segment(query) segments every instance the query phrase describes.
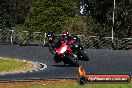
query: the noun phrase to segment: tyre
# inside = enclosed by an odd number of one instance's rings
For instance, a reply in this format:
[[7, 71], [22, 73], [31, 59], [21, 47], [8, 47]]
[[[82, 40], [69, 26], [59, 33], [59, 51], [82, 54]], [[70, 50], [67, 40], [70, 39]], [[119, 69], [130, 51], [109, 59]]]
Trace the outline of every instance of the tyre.
[[62, 61], [62, 60], [59, 56], [55, 55], [54, 58], [55, 63], [58, 63]]
[[69, 59], [69, 64], [72, 66], [77, 66], [78, 68], [79, 65], [75, 57], [71, 54], [70, 53], [67, 57], [68, 61]]
[[87, 55], [84, 51], [85, 50], [80, 49], [82, 50], [78, 50], [78, 56], [81, 60], [88, 61], [89, 61], [89, 59]]

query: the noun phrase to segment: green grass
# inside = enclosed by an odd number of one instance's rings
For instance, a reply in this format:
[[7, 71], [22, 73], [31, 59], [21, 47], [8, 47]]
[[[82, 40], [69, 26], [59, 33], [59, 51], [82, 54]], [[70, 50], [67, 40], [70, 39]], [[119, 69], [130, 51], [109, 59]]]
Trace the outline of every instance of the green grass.
[[15, 88], [132, 88], [132, 83], [128, 84], [90, 84], [80, 85], [76, 83], [71, 84], [70, 82], [70, 84], [66, 83], [64, 84], [59, 84], [45, 85], [46, 86], [41, 85], [27, 86], [20, 86]]
[[23, 60], [18, 60], [10, 58], [11, 59], [7, 58], [0, 58], [0, 72], [4, 72], [2, 71], [7, 72], [13, 71], [16, 70], [14, 71], [28, 68], [32, 67], [30, 66], [32, 65], [26, 62], [21, 61]]

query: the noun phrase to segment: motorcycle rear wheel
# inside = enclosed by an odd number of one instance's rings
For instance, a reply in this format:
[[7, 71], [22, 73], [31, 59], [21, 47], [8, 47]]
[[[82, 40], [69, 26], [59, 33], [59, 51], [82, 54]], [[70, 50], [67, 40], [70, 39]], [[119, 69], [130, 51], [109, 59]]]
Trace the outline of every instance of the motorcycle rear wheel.
[[79, 58], [85, 61], [89, 61], [89, 59], [87, 55], [84, 51], [85, 50], [80, 49], [82, 50], [78, 50], [78, 54]]

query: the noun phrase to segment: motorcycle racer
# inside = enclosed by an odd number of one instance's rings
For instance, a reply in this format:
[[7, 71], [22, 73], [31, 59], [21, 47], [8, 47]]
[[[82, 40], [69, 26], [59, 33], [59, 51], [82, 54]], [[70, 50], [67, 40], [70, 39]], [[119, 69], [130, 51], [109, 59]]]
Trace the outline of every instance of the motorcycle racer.
[[55, 54], [54, 59], [55, 62], [57, 63], [61, 61], [59, 57], [54, 53], [56, 53], [54, 49], [54, 48], [58, 41], [60, 41], [60, 39], [56, 37], [55, 33], [53, 32], [49, 32], [47, 35], [48, 45], [49, 49], [52, 54]]
[[[75, 58], [76, 56], [77, 59], [84, 60], [88, 61], [89, 60], [86, 54], [86, 53], [80, 43], [80, 39], [76, 36], [73, 36], [69, 34], [70, 33], [66, 31], [62, 33], [61, 36], [56, 36], [54, 32], [51, 32], [47, 34], [48, 43], [49, 49], [52, 54], [55, 54], [54, 59], [56, 63], [63, 61], [62, 60], [63, 59], [56, 54], [57, 52], [58, 54], [58, 50], [56, 53], [56, 47], [59, 48], [57, 47], [62, 45], [60, 43], [61, 41], [65, 43], [71, 48], [73, 52], [72, 52]], [[65, 61], [62, 62], [64, 62], [65, 65]]]
[[55, 33], [53, 32], [49, 32], [47, 35], [48, 45], [49, 49], [52, 54], [55, 54], [54, 48], [53, 50], [55, 44], [54, 41], [56, 37]]
[[71, 40], [74, 39], [75, 39], [75, 40], [80, 42], [80, 41], [79, 37], [71, 34], [70, 35], [68, 31], [64, 31], [64, 33], [63, 31], [60, 37], [61, 39], [62, 40], [67, 43]]

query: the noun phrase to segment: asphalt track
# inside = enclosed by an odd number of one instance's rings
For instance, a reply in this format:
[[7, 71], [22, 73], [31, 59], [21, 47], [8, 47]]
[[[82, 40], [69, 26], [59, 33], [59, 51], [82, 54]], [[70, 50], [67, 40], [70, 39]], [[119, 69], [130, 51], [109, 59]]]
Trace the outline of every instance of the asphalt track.
[[[49, 51], [47, 47], [35, 46], [2, 46], [1, 44], [0, 49], [0, 57], [6, 57], [17, 58], [19, 59], [32, 61], [41, 63], [45, 63], [47, 66], [47, 68], [41, 71], [36, 71], [24, 73], [10, 74], [4, 75], [0, 75], [0, 80], [24, 80], [33, 79], [37, 79], [62, 78], [76, 78], [78, 70], [78, 68], [76, 67], [72, 67], [64, 66], [63, 63], [56, 64], [53, 60], [53, 56]], [[86, 70], [86, 74], [130, 74], [132, 77], [132, 50], [126, 51], [112, 50], [108, 50], [96, 49], [98, 50], [92, 49], [87, 49], [86, 52], [90, 59], [91, 60], [87, 62], [83, 61], [79, 61], [79, 64]]]

